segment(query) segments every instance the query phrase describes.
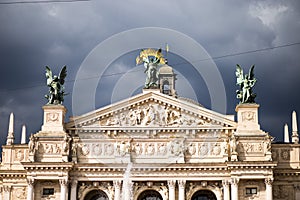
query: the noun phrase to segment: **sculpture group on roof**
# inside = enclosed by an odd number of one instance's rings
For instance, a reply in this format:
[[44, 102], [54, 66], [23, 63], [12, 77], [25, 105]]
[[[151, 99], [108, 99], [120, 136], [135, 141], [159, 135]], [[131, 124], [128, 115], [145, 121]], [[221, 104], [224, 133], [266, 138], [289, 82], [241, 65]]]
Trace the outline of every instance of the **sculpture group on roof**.
[[237, 85], [241, 86], [240, 87], [240, 90], [237, 90], [237, 97], [240, 101], [240, 103], [255, 103], [254, 98], [255, 100], [256, 94], [253, 93], [252, 89], [254, 86], [257, 80], [254, 77], [254, 65], [252, 65], [249, 71], [249, 73], [244, 75], [243, 73], [243, 69], [237, 63], [236, 68]]
[[46, 71], [47, 85], [49, 88], [49, 94], [44, 96], [48, 99], [48, 103], [46, 104], [52, 104], [56, 105], [61, 104], [63, 103], [65, 94], [64, 87], [65, 78], [67, 74], [66, 66], [63, 67], [60, 72], [58, 76], [56, 75], [53, 76], [52, 73], [51, 69], [47, 66], [46, 67]]

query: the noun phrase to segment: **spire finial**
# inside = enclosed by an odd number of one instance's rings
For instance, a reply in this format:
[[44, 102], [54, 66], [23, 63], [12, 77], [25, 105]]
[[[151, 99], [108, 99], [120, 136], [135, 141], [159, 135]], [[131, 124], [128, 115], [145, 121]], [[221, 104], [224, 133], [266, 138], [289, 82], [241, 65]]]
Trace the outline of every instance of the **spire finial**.
[[296, 112], [294, 111], [293, 110], [292, 117], [292, 142], [296, 144], [298, 144], [299, 140], [298, 135], [297, 120]]
[[14, 135], [14, 117], [13, 113], [10, 114], [9, 123], [8, 134], [7, 139], [7, 143], [5, 144], [10, 145], [14, 143], [14, 138], [15, 140]]
[[289, 135], [288, 126], [286, 123], [284, 126], [284, 141], [285, 143], [289, 143], [290, 142], [289, 139]]
[[21, 144], [26, 144], [26, 127], [24, 124], [22, 127], [21, 140]]

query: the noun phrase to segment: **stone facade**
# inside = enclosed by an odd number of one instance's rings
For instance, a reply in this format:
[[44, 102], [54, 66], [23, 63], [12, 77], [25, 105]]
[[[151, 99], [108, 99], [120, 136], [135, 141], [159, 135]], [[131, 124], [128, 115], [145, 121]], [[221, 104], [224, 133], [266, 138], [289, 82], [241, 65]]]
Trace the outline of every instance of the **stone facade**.
[[[9, 129], [7, 145], [3, 145], [2, 160], [0, 171], [0, 199], [9, 200], [16, 199], [41, 200], [88, 200], [101, 199], [117, 200], [121, 199], [128, 200], [156, 199], [165, 200], [195, 200], [201, 197], [209, 199], [227, 200], [278, 199], [300, 199], [300, 179], [298, 175], [300, 171], [300, 146], [296, 140], [292, 143], [272, 143], [273, 139], [271, 135], [261, 130], [258, 119], [258, 104], [241, 104], [236, 107], [237, 121], [234, 120], [234, 116], [220, 114], [205, 108], [199, 104], [187, 99], [177, 97], [173, 87], [171, 91], [169, 95], [159, 90], [151, 89], [142, 91], [143, 93], [83, 115], [71, 118], [69, 122], [65, 123], [66, 108], [62, 106], [47, 105], [43, 107], [44, 111], [44, 118], [41, 130], [31, 136], [28, 144], [15, 144], [13, 130]], [[293, 130], [293, 138], [297, 136], [297, 130]]]

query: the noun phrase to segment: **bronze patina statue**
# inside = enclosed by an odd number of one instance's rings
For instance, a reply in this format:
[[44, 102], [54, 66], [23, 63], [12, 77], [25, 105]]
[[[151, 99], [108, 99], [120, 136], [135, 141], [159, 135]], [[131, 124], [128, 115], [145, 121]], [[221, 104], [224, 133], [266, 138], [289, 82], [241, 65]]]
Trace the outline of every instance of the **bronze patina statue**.
[[252, 92], [252, 88], [253, 88], [257, 80], [254, 77], [254, 65], [252, 65], [250, 69], [248, 74], [244, 75], [243, 72], [243, 70], [240, 65], [237, 64], [236, 69], [237, 85], [241, 86], [240, 87], [240, 90], [237, 90], [237, 97], [240, 101], [240, 103], [255, 103], [254, 99], [255, 99], [256, 96], [257, 95]]
[[146, 89], [151, 88], [157, 88], [158, 86], [158, 77], [159, 73], [157, 67], [158, 69], [159, 64], [165, 64], [165, 60], [161, 52], [162, 51], [161, 49], [157, 50], [153, 49], [147, 49], [145, 50], [141, 50], [140, 54], [136, 59], [136, 63], [137, 65], [143, 63], [145, 68], [145, 72], [147, 76], [146, 79], [145, 83], [145, 87]]
[[53, 104], [55, 105], [62, 104], [64, 100], [65, 93], [63, 83], [64, 85], [67, 70], [65, 65], [61, 70], [59, 74], [59, 76], [53, 75], [55, 76], [52, 76], [52, 72], [50, 68], [47, 65], [46, 67], [46, 71], [47, 85], [49, 88], [49, 95], [45, 95], [45, 96], [48, 100], [48, 103], [46, 104]]

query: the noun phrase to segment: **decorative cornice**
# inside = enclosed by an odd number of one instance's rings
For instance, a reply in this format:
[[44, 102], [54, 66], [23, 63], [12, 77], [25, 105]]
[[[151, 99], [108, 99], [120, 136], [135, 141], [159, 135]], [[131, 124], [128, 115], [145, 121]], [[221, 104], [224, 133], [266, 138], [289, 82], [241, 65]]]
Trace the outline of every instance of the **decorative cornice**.
[[67, 162], [63, 163], [43, 162], [23, 162], [21, 163], [26, 171], [39, 171], [50, 170], [55, 171], [60, 170], [69, 171], [73, 169], [74, 163], [70, 162], [66, 163]]

